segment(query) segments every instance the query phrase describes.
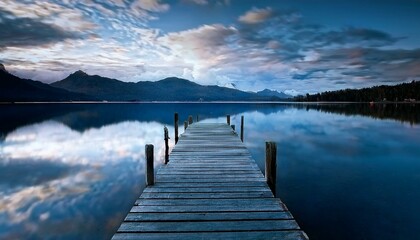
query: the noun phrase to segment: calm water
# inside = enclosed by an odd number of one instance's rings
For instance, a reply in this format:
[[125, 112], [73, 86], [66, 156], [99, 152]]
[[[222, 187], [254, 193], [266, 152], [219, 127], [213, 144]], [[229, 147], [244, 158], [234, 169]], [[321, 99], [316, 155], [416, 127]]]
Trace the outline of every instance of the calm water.
[[167, 125], [173, 139], [173, 112], [179, 112], [182, 121], [190, 114], [199, 116], [200, 120], [211, 122], [225, 122], [225, 114], [232, 114], [232, 124], [239, 126], [240, 115], [245, 115], [245, 142], [261, 169], [264, 170], [264, 142], [268, 140], [278, 142], [278, 177], [277, 192], [311, 239], [418, 239], [417, 229], [420, 224], [420, 105], [385, 105], [349, 104], [343, 105], [241, 104], [38, 104], [34, 105], [0, 105], [0, 239], [107, 239], [111, 237], [137, 197], [144, 187], [144, 144], [149, 143], [155, 144], [156, 166], [163, 163], [163, 126]]

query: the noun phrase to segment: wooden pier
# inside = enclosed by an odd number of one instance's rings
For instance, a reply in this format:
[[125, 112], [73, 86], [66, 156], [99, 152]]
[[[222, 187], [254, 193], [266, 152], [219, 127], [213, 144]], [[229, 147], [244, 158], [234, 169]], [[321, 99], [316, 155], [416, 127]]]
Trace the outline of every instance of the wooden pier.
[[161, 167], [157, 173], [154, 185], [148, 186], [141, 195], [114, 236], [113, 240], [126, 239], [270, 239], [304, 240], [308, 239], [280, 199], [275, 198], [258, 166], [241, 140], [228, 124], [217, 124], [195, 123], [187, 127], [186, 133], [180, 137], [169, 158], [169, 163]]

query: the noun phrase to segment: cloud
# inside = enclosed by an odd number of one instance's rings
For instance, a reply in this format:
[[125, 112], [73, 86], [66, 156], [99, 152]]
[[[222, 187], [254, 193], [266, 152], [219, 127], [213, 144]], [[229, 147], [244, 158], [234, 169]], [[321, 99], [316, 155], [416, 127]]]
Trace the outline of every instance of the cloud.
[[[171, 6], [165, 2], [154, 0], [118, 1], [68, 0], [62, 1], [22, 2], [6, 0], [8, 4], [0, 7], [1, 11], [6, 12], [14, 18], [6, 18], [3, 13], [6, 30], [1, 32], [0, 46], [2, 53], [2, 60], [11, 72], [23, 77], [50, 82], [64, 77], [75, 70], [82, 69], [91, 74], [98, 74], [127, 81], [157, 80], [170, 76], [185, 77], [201, 84], [234, 83], [239, 89], [256, 91], [268, 88], [283, 90], [292, 89], [297, 92], [313, 92], [366, 85], [373, 85], [386, 81], [400, 82], [418, 76], [418, 53], [414, 50], [390, 50], [401, 38], [376, 29], [357, 27], [330, 28], [309, 22], [298, 11], [269, 8], [251, 8], [230, 23], [222, 24], [216, 19], [212, 22], [185, 30], [172, 32], [150, 27], [157, 25], [160, 15], [170, 10]], [[179, 0], [180, 2], [208, 6], [228, 5], [230, 1]]]
[[194, 79], [200, 79], [202, 77], [201, 70], [207, 71], [210, 68], [217, 66], [221, 63], [226, 61], [230, 52], [229, 42], [234, 40], [232, 39], [236, 34], [237, 30], [233, 27], [226, 27], [219, 24], [213, 25], [204, 25], [197, 28], [179, 32], [170, 33], [158, 38], [158, 42], [164, 46], [168, 50], [168, 54], [179, 61], [181, 61], [187, 65], [193, 66], [191, 73]]
[[[374, 49], [378, 46], [390, 46], [399, 39], [387, 33], [372, 29], [349, 27], [336, 30], [330, 30], [322, 26], [305, 22], [299, 13], [295, 11], [274, 11], [270, 9], [259, 10], [254, 8], [243, 15], [237, 26], [227, 26], [219, 24], [205, 25], [189, 30], [165, 34], [156, 40], [168, 50], [171, 61], [184, 63], [188, 70], [188, 76], [203, 84], [227, 83], [234, 82], [240, 89], [251, 90], [259, 90], [268, 86], [280, 90], [293, 89], [292, 93], [313, 92], [337, 89], [336, 83], [341, 84], [340, 88], [365, 85], [374, 85], [381, 81], [391, 81], [400, 82], [406, 79], [404, 75], [417, 76], [415, 63], [401, 64], [402, 59], [393, 57], [402, 54], [395, 52], [387, 54], [378, 49], [375, 55], [384, 60], [384, 64], [379, 64], [377, 59], [363, 65], [378, 65], [377, 69], [359, 69], [355, 62], [361, 62], [369, 51], [366, 49]], [[403, 71], [386, 71], [390, 66], [386, 63], [399, 61]], [[406, 54], [414, 53], [409, 49]], [[377, 76], [383, 70], [384, 74]], [[343, 85], [343, 79], [348, 83]], [[252, 16], [257, 13], [258, 17]], [[251, 22], [260, 24], [249, 24]]]
[[52, 2], [48, 1], [28, 2], [22, 2], [10, 0], [4, 0], [2, 5], [0, 7], [1, 10], [14, 16], [10, 18], [18, 18], [29, 19], [58, 27], [66, 31], [73, 32], [86, 32], [94, 29], [97, 25], [87, 20], [81, 12], [74, 8], [62, 5]]
[[301, 94], [303, 93], [299, 92], [294, 89], [287, 89], [283, 91], [285, 92], [284, 93], [292, 96], [296, 96]]
[[202, 6], [220, 7], [226, 6], [230, 6], [231, 4], [231, 0], [180, 0], [180, 2], [184, 4], [188, 4]]
[[349, 27], [336, 31], [322, 32], [318, 34], [313, 34], [313, 38], [310, 39], [310, 41], [315, 43], [315, 45], [322, 47], [322, 46], [341, 45], [345, 45], [349, 46], [353, 45], [358, 46], [364, 46], [377, 47], [391, 45], [395, 43], [399, 38], [394, 37], [387, 33], [381, 31], [370, 29], [362, 28]]
[[273, 16], [273, 10], [270, 8], [269, 7], [262, 9], [254, 8], [251, 10], [245, 13], [244, 15], [240, 16], [238, 20], [242, 23], [249, 24], [255, 24], [265, 22], [265, 21]]
[[[138, 81], [155, 73], [160, 72], [151, 79], [156, 80], [160, 77], [166, 77], [165, 70], [168, 66], [162, 66], [161, 58], [165, 56], [165, 49], [155, 41], [160, 34], [160, 30], [147, 27], [149, 21], [157, 19], [157, 14], [169, 10], [170, 6], [160, 1], [145, 1], [141, 0], [130, 2], [122, 0], [114, 1], [95, 1], [91, 0], [81, 1], [71, 0], [59, 1], [54, 0], [33, 2], [29, 1], [22, 2], [9, 0], [5, 0], [7, 4], [0, 6], [0, 10], [6, 12], [12, 16], [3, 21], [5, 30], [1, 31], [0, 48], [2, 52], [2, 60], [11, 72], [21, 77], [50, 82], [56, 81], [79, 69], [83, 69], [91, 74], [98, 74], [127, 81]], [[144, 73], [146, 61], [154, 73]], [[7, 14], [0, 15], [6, 19]], [[21, 35], [15, 33], [19, 30]]]
[[[414, 78], [420, 78], [420, 49], [407, 50], [401, 49], [385, 50], [369, 48], [358, 48], [354, 49], [348, 49], [342, 50], [342, 54], [335, 54], [333, 57], [334, 61], [345, 61], [353, 67], [343, 72], [343, 75], [358, 77], [364, 79], [376, 79], [383, 83], [393, 82], [396, 83], [400, 82], [402, 77], [404, 81], [411, 80]], [[324, 59], [327, 60], [329, 56], [324, 56]]]
[[182, 0], [183, 3], [187, 3], [201, 5], [207, 5], [209, 4], [208, 0]]
[[170, 7], [169, 4], [162, 4], [160, 0], [135, 0], [131, 5], [132, 9], [136, 9], [137, 10], [139, 9], [144, 10], [150, 12], [164, 12], [168, 11]]
[[0, 33], [0, 48], [4, 50], [8, 46], [40, 46], [59, 42], [70, 39], [79, 39], [88, 38], [94, 34], [94, 30], [99, 26], [92, 22], [85, 19], [85, 16], [78, 10], [66, 7], [53, 2], [42, 1], [38, 2], [23, 2], [8, 0], [4, 0], [0, 8], [0, 26], [2, 30]]
[[0, 49], [11, 46], [32, 46], [43, 45], [62, 41], [68, 39], [74, 39], [83, 38], [83, 35], [77, 32], [66, 31], [66, 30], [54, 25], [45, 23], [29, 18], [19, 18], [9, 12], [0, 10], [0, 30]]

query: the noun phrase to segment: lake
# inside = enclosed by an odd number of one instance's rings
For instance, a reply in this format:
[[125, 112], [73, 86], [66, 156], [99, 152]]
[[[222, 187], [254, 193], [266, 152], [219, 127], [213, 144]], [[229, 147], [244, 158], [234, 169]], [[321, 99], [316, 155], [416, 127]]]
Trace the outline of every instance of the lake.
[[265, 141], [277, 141], [278, 166], [277, 193], [311, 239], [417, 239], [420, 219], [420, 106], [413, 104], [308, 104], [274, 103], [181, 103], [117, 104], [22, 104], [0, 105], [0, 239], [110, 239], [145, 186], [144, 165], [144, 144], [155, 144], [156, 168], [163, 163], [164, 144], [162, 127], [167, 126], [171, 136], [170, 147], [174, 146], [173, 113], [179, 112], [181, 126], [190, 114], [206, 122], [226, 122], [226, 114], [230, 114], [232, 123], [239, 127], [241, 115], [245, 118], [245, 143], [262, 171], [264, 171]]

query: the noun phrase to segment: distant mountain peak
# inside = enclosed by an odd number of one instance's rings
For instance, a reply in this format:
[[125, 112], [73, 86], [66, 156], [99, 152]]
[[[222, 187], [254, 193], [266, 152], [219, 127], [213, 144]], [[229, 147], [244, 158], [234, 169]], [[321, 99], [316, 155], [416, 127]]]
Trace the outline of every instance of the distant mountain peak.
[[7, 71], [4, 65], [0, 63], [0, 71], [4, 72], [8, 72]]
[[272, 90], [265, 88], [267, 89], [265, 89], [256, 93], [261, 96], [270, 96], [282, 98], [290, 98], [291, 96], [287, 94], [283, 93], [285, 92], [280, 92], [276, 90]]
[[227, 83], [222, 86], [224, 87], [233, 89], [237, 89], [237, 88], [236, 84], [232, 83]]
[[87, 76], [89, 75], [85, 72], [81, 70], [79, 70], [75, 72], [70, 75], [71, 76]]
[[190, 81], [188, 80], [176, 77], [168, 77], [166, 78], [165, 78], [161, 80], [158, 81]]
[[263, 90], [258, 92], [261, 93], [277, 93], [279, 92], [275, 90], [271, 90], [266, 88]]
[[186, 79], [175, 77], [167, 77], [167, 78], [157, 81], [159, 83], [163, 83], [178, 84], [182, 84], [180, 83], [187, 84], [196, 84], [196, 83]]

